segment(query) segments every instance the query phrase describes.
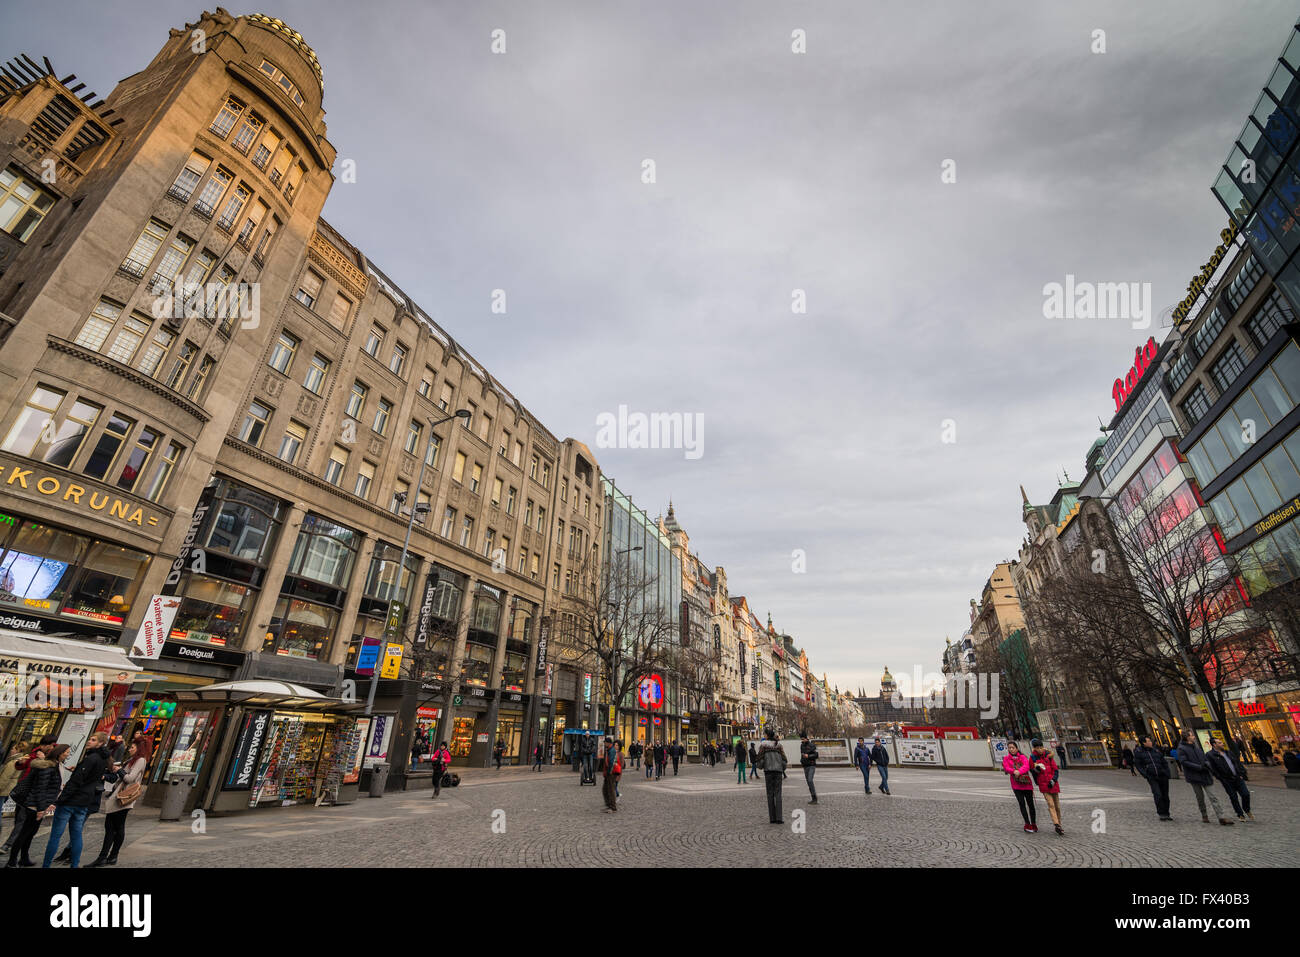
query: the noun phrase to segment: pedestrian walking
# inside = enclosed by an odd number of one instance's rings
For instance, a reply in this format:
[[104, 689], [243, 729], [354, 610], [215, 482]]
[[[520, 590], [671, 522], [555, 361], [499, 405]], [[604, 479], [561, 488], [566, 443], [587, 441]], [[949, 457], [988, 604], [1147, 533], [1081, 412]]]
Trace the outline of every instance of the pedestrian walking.
[[1256, 732], [1251, 739], [1250, 746], [1257, 758], [1258, 762], [1264, 765], [1271, 765], [1272, 747], [1268, 741]]
[[872, 762], [876, 767], [880, 776], [880, 790], [887, 795], [891, 795], [888, 785], [888, 774], [889, 758], [888, 751], [884, 746], [881, 738], [876, 737], [870, 754]]
[[501, 766], [506, 747], [503, 739], [499, 737], [493, 749], [493, 753], [497, 771]]
[[803, 768], [805, 778], [810, 794], [810, 804], [818, 804], [814, 783], [814, 777], [816, 769], [816, 762], [819, 756], [819, 752], [805, 731], [801, 732], [800, 755], [800, 763]]
[[654, 774], [654, 758], [653, 741], [642, 746], [642, 750], [644, 754], [644, 762], [645, 776], [647, 780], [651, 779]]
[[710, 766], [714, 766], [714, 759], [715, 749], [713, 743], [710, 741], [706, 741], [703, 754], [704, 762]]
[[433, 776], [433, 798], [435, 799], [439, 797], [444, 777], [450, 764], [451, 757], [446, 741], [441, 741], [435, 750], [431, 752], [431, 764]]
[[604, 740], [605, 745], [604, 778], [603, 794], [606, 805], [605, 811], [612, 814], [617, 812], [617, 791], [618, 778], [621, 773], [618, 751], [611, 737], [606, 736]]
[[1237, 736], [1234, 740], [1234, 756], [1240, 761], [1244, 763], [1252, 763], [1250, 751], [1241, 736]]
[[1045, 747], [1040, 739], [1034, 738], [1031, 742], [1031, 750], [1032, 774], [1051, 816], [1056, 834], [1064, 835], [1059, 800], [1060, 789], [1059, 782], [1059, 769], [1053, 753]]
[[101, 798], [105, 775], [110, 769], [110, 755], [106, 747], [107, 735], [102, 732], [94, 732], [89, 736], [85, 752], [55, 802], [50, 836], [46, 846], [43, 867], [48, 869], [54, 860], [65, 826], [70, 835], [70, 863], [73, 868], [79, 868], [82, 845], [82, 831], [86, 818]]
[[[19, 764], [27, 761], [30, 745], [27, 740], [15, 741], [0, 767], [0, 815], [2, 815], [5, 806], [14, 787], [22, 776], [24, 769], [18, 768]], [[17, 825], [17, 816], [15, 816], [15, 828]], [[4, 819], [0, 817], [0, 825]]]
[[1153, 746], [1153, 741], [1150, 735], [1143, 735], [1138, 748], [1133, 752], [1133, 763], [1137, 771], [1147, 782], [1151, 790], [1158, 816], [1161, 821], [1171, 821], [1169, 792], [1170, 772], [1168, 763], [1162, 751]]
[[542, 769], [544, 754], [544, 749], [542, 743], [539, 741], [534, 750], [534, 770], [540, 772]]
[[1024, 832], [1037, 833], [1036, 816], [1033, 794], [1033, 780], [1031, 776], [1031, 763], [1028, 757], [1021, 753], [1015, 741], [1009, 741], [1007, 747], [1008, 753], [1003, 759], [1003, 771], [1009, 775], [1011, 786], [1024, 821]]
[[782, 783], [785, 769], [788, 763], [783, 749], [777, 740], [774, 729], [766, 731], [767, 737], [757, 749], [758, 760], [762, 763], [765, 779], [768, 810], [770, 823], [779, 824], [783, 823], [781, 800], [782, 800]]
[[744, 784], [747, 783], [746, 771], [747, 755], [746, 749], [738, 745], [735, 749], [735, 765], [738, 777], [738, 783]]
[[1246, 783], [1246, 772], [1243, 765], [1235, 761], [1218, 738], [1212, 738], [1212, 749], [1206, 756], [1211, 773], [1220, 781], [1228, 795], [1238, 820], [1244, 822], [1248, 817], [1252, 822], [1255, 818], [1251, 812], [1251, 795]]
[[144, 779], [150, 756], [143, 739], [140, 744], [132, 744], [129, 748], [123, 765], [119, 767], [114, 761], [111, 765], [113, 769], [108, 775], [114, 783], [112, 789], [105, 794], [102, 809], [105, 815], [105, 834], [99, 855], [86, 867], [116, 866], [118, 855], [124, 842], [126, 818], [144, 792]]
[[1178, 758], [1184, 777], [1192, 787], [1202, 816], [1203, 823], [1211, 823], [1206, 810], [1206, 800], [1207, 796], [1221, 826], [1236, 823], [1225, 816], [1212, 788], [1213, 778], [1204, 753], [1192, 730], [1184, 730], [1182, 736], [1182, 741], [1178, 748]]
[[677, 776], [680, 760], [683, 750], [676, 739], [670, 749], [674, 776]]
[[853, 763], [862, 772], [865, 790], [866, 795], [871, 795], [870, 784], [870, 771], [872, 764], [871, 750], [866, 745], [863, 737], [859, 737], [853, 755]]
[[628, 750], [628, 756], [634, 768], [640, 769], [640, 759], [643, 749], [643, 745], [638, 741], [634, 741], [630, 746]]
[[748, 751], [750, 768], [749, 779], [751, 780], [758, 774], [758, 759], [754, 741], [749, 743]]
[[667, 761], [667, 746], [663, 741], [657, 741], [654, 747], [655, 771], [655, 780], [658, 781], [663, 777]]
[[24, 811], [21, 827], [15, 834], [7, 867], [11, 868], [36, 866], [29, 856], [30, 846], [43, 818], [53, 813], [55, 803], [58, 799], [61, 785], [60, 763], [68, 750], [68, 744], [55, 745], [39, 745], [29, 758], [26, 773], [15, 786], [10, 796]]

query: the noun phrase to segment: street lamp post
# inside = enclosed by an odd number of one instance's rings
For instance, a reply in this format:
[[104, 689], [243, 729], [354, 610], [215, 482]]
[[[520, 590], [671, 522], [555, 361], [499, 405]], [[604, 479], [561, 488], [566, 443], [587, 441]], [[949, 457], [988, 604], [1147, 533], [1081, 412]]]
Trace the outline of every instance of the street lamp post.
[[[400, 557], [395, 586], [390, 591], [387, 607], [385, 634], [385, 646], [396, 635], [397, 629], [393, 622], [393, 611], [394, 593], [400, 585], [405, 569], [415, 516], [420, 510], [418, 506], [418, 497], [428, 459], [428, 453], [434, 438], [433, 429], [458, 417], [468, 419], [473, 415], [469, 410], [461, 409], [450, 415], [437, 420], [428, 419], [429, 433], [425, 454], [422, 458], [415, 488], [417, 500], [411, 505], [403, 548]], [[372, 715], [379, 675], [377, 671], [372, 673], [367, 699], [365, 714]], [[402, 506], [408, 493], [400, 493]], [[426, 506], [425, 511], [429, 510], [430, 506]]]

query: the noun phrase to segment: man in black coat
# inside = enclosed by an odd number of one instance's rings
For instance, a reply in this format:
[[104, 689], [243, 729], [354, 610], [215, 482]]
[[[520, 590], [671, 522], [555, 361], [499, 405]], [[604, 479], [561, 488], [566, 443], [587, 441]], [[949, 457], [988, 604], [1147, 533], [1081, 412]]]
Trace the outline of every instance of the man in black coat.
[[82, 845], [82, 829], [87, 816], [97, 805], [102, 792], [104, 775], [112, 769], [111, 756], [106, 747], [107, 735], [103, 732], [94, 732], [89, 737], [86, 750], [56, 801], [51, 830], [45, 852], [43, 867], [48, 868], [53, 863], [65, 826], [70, 833], [71, 865], [74, 869], [79, 867]]
[[1134, 768], [1147, 782], [1151, 790], [1160, 821], [1171, 821], [1169, 791], [1170, 771], [1163, 752], [1153, 747], [1151, 735], [1143, 735], [1139, 747], [1134, 750], [1133, 755]]
[[1251, 809], [1251, 794], [1245, 783], [1245, 770], [1241, 763], [1233, 758], [1217, 737], [1212, 742], [1212, 749], [1206, 756], [1210, 770], [1223, 786], [1227, 792], [1238, 820], [1254, 819]]
[[670, 749], [674, 777], [678, 774], [679, 765], [681, 754], [683, 751], [676, 739]]
[[810, 804], [818, 804], [814, 783], [814, 777], [816, 769], [816, 762], [820, 754], [815, 745], [808, 737], [807, 732], [801, 732], [800, 755], [800, 763], [803, 768], [807, 785], [810, 793]]

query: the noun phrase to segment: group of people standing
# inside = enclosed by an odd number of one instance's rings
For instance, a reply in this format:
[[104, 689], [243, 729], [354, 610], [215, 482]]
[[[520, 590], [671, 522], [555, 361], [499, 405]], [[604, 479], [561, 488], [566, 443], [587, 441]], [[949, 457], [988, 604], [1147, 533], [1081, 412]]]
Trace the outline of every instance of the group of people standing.
[[888, 770], [889, 762], [888, 751], [884, 746], [881, 738], [876, 737], [872, 746], [868, 748], [863, 738], [859, 736], [853, 755], [854, 766], [859, 768], [863, 776], [866, 795], [871, 794], [870, 781], [870, 772], [873, 765], [878, 769], [880, 779], [879, 788], [882, 793], [890, 795], [888, 784]]
[[[1207, 755], [1191, 730], [1185, 730], [1173, 756], [1194, 793], [1203, 823], [1212, 823], [1206, 807], [1207, 799], [1220, 825], [1231, 825], [1235, 822], [1226, 816], [1213, 790], [1213, 781], [1217, 779], [1227, 793], [1238, 821], [1255, 820], [1251, 810], [1251, 794], [1246, 784], [1247, 772], [1239, 752], [1235, 755], [1227, 750], [1221, 740], [1213, 737], [1211, 750]], [[1172, 775], [1164, 753], [1153, 746], [1151, 735], [1144, 735], [1133, 753], [1133, 767], [1147, 782], [1151, 790], [1159, 819], [1171, 822], [1169, 783]]]
[[671, 762], [674, 776], [678, 774], [680, 764], [686, 755], [685, 747], [675, 740], [672, 744], [666, 744], [662, 741], [644, 744], [639, 741], [634, 742], [628, 747], [627, 756], [634, 768], [641, 768], [643, 760], [647, 780], [652, 778], [658, 780], [665, 776], [667, 764]]
[[[0, 808], [7, 798], [15, 803], [14, 829], [4, 846], [9, 852], [7, 868], [35, 867], [29, 850], [42, 822], [49, 817], [52, 826], [41, 866], [48, 868], [57, 860], [66, 859], [74, 869], [80, 866], [84, 824], [91, 813], [102, 812], [105, 816], [105, 832], [101, 850], [89, 867], [115, 865], [124, 840], [126, 818], [144, 791], [144, 778], [152, 751], [152, 740], [137, 733], [128, 747], [121, 741], [110, 751], [108, 734], [96, 731], [89, 736], [83, 757], [72, 769], [65, 764], [70, 746], [58, 743], [52, 734], [42, 738], [34, 745], [24, 741], [16, 742], [0, 766]], [[69, 845], [63, 855], [56, 854], [65, 830], [69, 833]], [[72, 771], [65, 784], [60, 769]]]

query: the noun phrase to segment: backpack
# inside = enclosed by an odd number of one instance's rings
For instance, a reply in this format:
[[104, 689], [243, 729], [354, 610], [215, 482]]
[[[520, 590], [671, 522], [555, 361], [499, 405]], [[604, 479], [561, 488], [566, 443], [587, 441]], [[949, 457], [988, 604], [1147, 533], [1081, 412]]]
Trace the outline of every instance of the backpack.
[[764, 772], [769, 771], [773, 772], [784, 771], [788, 763], [784, 753], [783, 749], [778, 746], [769, 749], [765, 749], [762, 755], [763, 766]]

